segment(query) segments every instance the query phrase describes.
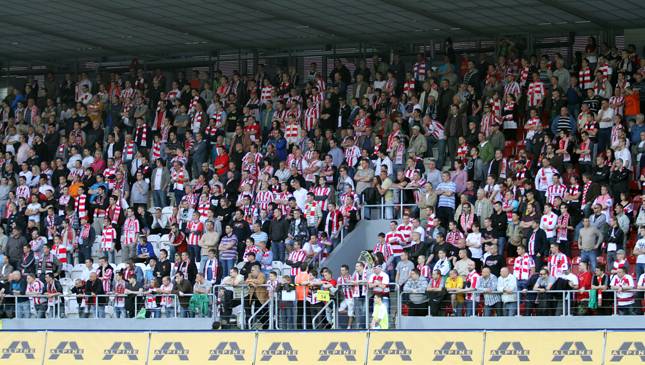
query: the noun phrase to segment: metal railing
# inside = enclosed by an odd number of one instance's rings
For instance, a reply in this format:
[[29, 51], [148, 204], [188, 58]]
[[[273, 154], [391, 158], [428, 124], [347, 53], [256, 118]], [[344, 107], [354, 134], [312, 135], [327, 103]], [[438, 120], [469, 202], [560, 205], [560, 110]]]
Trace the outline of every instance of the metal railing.
[[[318, 321], [319, 318], [324, 315], [325, 316], [324, 320], [330, 323], [331, 328], [336, 328], [337, 318], [336, 305], [336, 301], [332, 299], [329, 301], [313, 316], [311, 324], [313, 326], [310, 328], [314, 329], [325, 328], [323, 327], [319, 327], [324, 321]], [[330, 312], [334, 314], [330, 316]]]
[[[365, 204], [361, 205], [361, 218], [369, 220], [378, 219], [386, 219], [390, 220], [395, 219], [401, 219], [405, 208], [411, 208], [418, 207], [418, 203], [404, 203], [404, 191], [421, 191], [416, 188], [395, 188], [392, 189], [396, 199], [391, 202], [386, 203], [384, 197], [380, 197], [380, 204]], [[375, 212], [377, 216], [373, 216]]]
[[[284, 330], [299, 329], [318, 329], [322, 328], [337, 329], [368, 329], [371, 322], [373, 304], [374, 288], [365, 283], [339, 285], [329, 291], [329, 301], [321, 301], [315, 300], [317, 287], [307, 286], [306, 290], [300, 289], [308, 294], [299, 297], [294, 294], [286, 294], [280, 291], [276, 291], [273, 296], [275, 314], [274, 319], [276, 329]], [[390, 320], [390, 328], [396, 328], [400, 322], [401, 306], [399, 298], [399, 288], [398, 284], [390, 283], [383, 300], [388, 306], [388, 313]], [[366, 294], [353, 297], [355, 290]], [[346, 287], [352, 297], [344, 297]]]
[[[447, 291], [440, 295], [433, 296], [423, 293], [405, 291], [401, 293], [401, 298], [406, 307], [407, 315], [414, 316], [543, 316], [575, 316], [598, 315], [639, 315], [641, 312], [644, 290], [636, 289], [622, 291], [612, 290], [524, 290], [507, 293], [492, 291], [470, 291], [461, 289], [453, 291]], [[631, 304], [621, 304], [618, 296], [625, 293], [634, 293]], [[417, 304], [409, 298], [409, 294], [416, 295], [425, 295], [426, 299]], [[590, 300], [591, 295], [597, 296]]]
[[[278, 290], [274, 290], [268, 285], [259, 286], [267, 290], [267, 300], [263, 303], [249, 296], [249, 288], [246, 284], [238, 286], [216, 285], [210, 294], [160, 294], [118, 295], [114, 294], [96, 295], [78, 295], [70, 294], [51, 297], [44, 295], [0, 295], [0, 310], [10, 318], [39, 318], [58, 319], [75, 317], [82, 318], [134, 318], [143, 316], [147, 318], [204, 317], [221, 321], [229, 327], [244, 329], [260, 327], [264, 329], [368, 329], [372, 314], [374, 290], [379, 288], [363, 283], [341, 284], [330, 290], [329, 300], [312, 304], [311, 296], [304, 298]], [[402, 316], [542, 316], [640, 315], [643, 309], [645, 289], [623, 290], [550, 290], [546, 291], [524, 290], [507, 293], [492, 291], [471, 291], [464, 289], [446, 291], [439, 296], [428, 293], [402, 291], [397, 284], [388, 284], [389, 293], [382, 298], [388, 307], [390, 328], [399, 328]], [[205, 310], [192, 308], [191, 299], [202, 297], [202, 306]], [[633, 293], [631, 300], [625, 300], [625, 293]], [[308, 286], [309, 291], [318, 290]]]
[[[45, 294], [7, 295], [0, 297], [0, 306], [6, 314], [13, 318], [39, 318], [58, 319], [75, 317], [82, 318], [134, 318], [138, 315], [153, 318], [163, 317], [167, 318], [185, 316], [212, 317], [210, 310], [202, 311], [195, 305], [195, 309], [191, 309], [191, 299], [196, 298], [207, 298], [209, 309], [214, 299], [212, 294], [153, 294], [143, 292], [136, 294], [116, 294], [90, 295], [62, 294], [52, 297]], [[181, 297], [189, 297], [187, 306], [182, 306]], [[146, 309], [144, 314], [141, 309]]]

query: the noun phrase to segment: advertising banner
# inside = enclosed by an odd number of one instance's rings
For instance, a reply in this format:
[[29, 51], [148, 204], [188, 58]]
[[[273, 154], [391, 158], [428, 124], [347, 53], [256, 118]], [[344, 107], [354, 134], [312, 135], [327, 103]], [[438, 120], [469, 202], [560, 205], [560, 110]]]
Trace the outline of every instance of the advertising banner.
[[628, 365], [635, 364], [641, 364], [645, 363], [645, 332], [641, 331], [626, 331], [622, 332], [618, 331], [607, 331], [605, 354], [605, 365], [620, 364]]
[[483, 349], [483, 333], [479, 332], [430, 332], [426, 331], [412, 332], [374, 332], [370, 334], [368, 354], [368, 364], [390, 365], [399, 364], [442, 364], [446, 365], [457, 364], [481, 364]]
[[146, 365], [149, 333], [145, 332], [48, 332], [44, 365], [79, 365], [83, 364], [94, 365], [99, 364], [122, 365]]
[[45, 332], [3, 332], [0, 332], [0, 365], [23, 365], [42, 364], [43, 355], [46, 341], [46, 336]]
[[604, 335], [603, 331], [575, 332], [558, 331], [538, 332], [501, 332], [487, 332], [485, 341], [486, 347], [484, 358], [484, 364], [489, 365], [546, 364], [575, 365], [600, 365], [602, 361]]
[[148, 365], [178, 365], [185, 364], [189, 365], [240, 364], [252, 364], [254, 359], [255, 341], [255, 332], [235, 332], [219, 331], [217, 332], [152, 332], [150, 340], [150, 348], [148, 356]]
[[327, 364], [331, 365], [348, 364], [365, 364], [365, 351], [367, 344], [367, 336], [365, 332], [356, 332], [330, 331], [328, 332], [268, 332], [259, 334], [256, 355], [256, 364], [291, 365]]

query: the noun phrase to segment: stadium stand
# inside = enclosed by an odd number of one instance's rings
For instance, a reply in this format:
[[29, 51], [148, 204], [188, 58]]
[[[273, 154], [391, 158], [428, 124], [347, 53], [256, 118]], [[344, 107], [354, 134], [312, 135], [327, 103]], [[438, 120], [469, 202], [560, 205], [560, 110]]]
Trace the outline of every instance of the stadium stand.
[[[135, 58], [123, 72], [105, 69], [62, 74], [52, 71], [8, 85], [0, 107], [0, 316], [9, 320], [81, 318], [117, 319], [204, 318], [224, 329], [388, 329], [398, 327], [404, 317], [643, 316], [645, 284], [645, 115], [645, 60], [634, 45], [599, 43], [595, 37], [583, 37], [579, 52], [573, 54], [574, 36], [565, 52], [544, 48], [534, 52], [508, 38], [498, 39], [493, 50], [470, 53], [457, 50], [451, 37], [430, 50], [376, 52], [353, 59], [338, 57], [305, 63], [305, 56], [286, 64], [256, 63], [253, 67], [151, 69]], [[254, 349], [264, 346], [263, 337], [247, 336]], [[477, 346], [489, 346], [478, 333]]]

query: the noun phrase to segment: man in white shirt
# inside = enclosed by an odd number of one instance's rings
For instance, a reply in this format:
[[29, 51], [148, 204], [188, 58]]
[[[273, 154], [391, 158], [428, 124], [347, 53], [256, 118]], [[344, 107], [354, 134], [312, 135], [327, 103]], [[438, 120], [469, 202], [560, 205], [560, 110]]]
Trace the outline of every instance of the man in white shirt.
[[535, 188], [539, 195], [541, 203], [544, 203], [547, 189], [553, 184], [553, 176], [558, 172], [551, 165], [549, 159], [545, 158], [542, 161], [542, 167], [538, 171], [535, 177]]
[[544, 212], [541, 218], [540, 223], [540, 228], [546, 232], [546, 237], [548, 242], [551, 243], [555, 241], [556, 231], [557, 224], [558, 218], [557, 214], [553, 213], [551, 204], [546, 203], [544, 207]]
[[382, 270], [381, 266], [375, 265], [372, 273], [368, 277], [368, 287], [372, 290], [374, 294], [378, 294], [383, 296], [383, 300], [386, 305], [389, 305], [389, 284], [390, 282], [388, 274]]
[[68, 158], [67, 167], [70, 171], [71, 170], [75, 167], [76, 163], [76, 161], [82, 161], [82, 157], [78, 152], [77, 148], [73, 146], [73, 147], [70, 148], [70, 157]]
[[303, 211], [305, 211], [306, 198], [307, 196], [308, 191], [305, 189], [301, 187], [299, 180], [293, 178], [292, 183], [292, 187], [294, 188], [293, 195], [299, 208]]
[[497, 282], [497, 291], [502, 293], [501, 297], [503, 304], [503, 316], [515, 316], [517, 313], [517, 294], [516, 296], [517, 288], [517, 281], [514, 275], [510, 275], [509, 271], [507, 267], [503, 267], [500, 271], [500, 276]]
[[611, 131], [613, 123], [613, 119], [615, 114], [615, 110], [609, 107], [609, 101], [605, 98], [601, 103], [601, 109], [597, 112], [596, 120], [599, 124], [598, 139], [598, 151], [604, 151], [606, 147], [610, 145], [611, 137]]
[[387, 155], [386, 150], [383, 146], [379, 151], [378, 154], [379, 158], [374, 161], [375, 168], [375, 172], [376, 171], [380, 172], [383, 167], [386, 167], [388, 176], [392, 177], [394, 174], [393, 164], [389, 156]]

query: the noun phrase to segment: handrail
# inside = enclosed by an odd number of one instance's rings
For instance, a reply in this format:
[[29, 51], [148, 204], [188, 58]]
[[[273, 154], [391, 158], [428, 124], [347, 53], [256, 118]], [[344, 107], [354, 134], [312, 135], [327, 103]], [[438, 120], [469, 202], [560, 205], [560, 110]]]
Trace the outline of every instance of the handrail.
[[269, 307], [268, 311], [269, 317], [269, 329], [273, 329], [273, 299], [272, 301], [273, 294], [270, 285], [259, 285], [259, 287], [265, 287], [269, 294], [269, 299], [261, 305], [258, 309], [254, 311], [252, 306], [251, 309], [251, 316], [249, 316], [248, 322], [249, 328], [252, 328], [253, 321], [260, 313], [265, 307]]
[[[576, 299], [583, 295], [588, 297], [594, 289], [574, 290], [545, 290], [541, 291], [535, 290], [517, 290], [510, 293], [506, 293], [498, 291], [490, 291], [459, 289], [454, 291], [449, 292], [449, 294], [472, 294], [472, 298], [464, 300], [464, 304], [470, 308], [470, 316], [476, 316], [477, 303], [481, 302], [485, 302], [485, 298], [479, 298], [483, 295], [512, 295], [515, 297], [513, 301], [516, 305], [516, 311], [515, 316], [523, 316], [520, 310], [520, 305], [528, 302], [524, 297], [528, 294], [536, 295], [535, 301], [538, 295], [551, 295], [552, 299], [545, 299], [560, 301], [557, 308], [550, 309], [562, 309], [560, 316], [573, 316], [572, 308], [574, 303], [580, 302]], [[596, 290], [596, 293], [613, 293], [611, 315], [618, 315], [621, 308], [630, 308], [630, 305], [622, 306], [618, 305], [619, 300], [618, 293], [634, 293], [633, 300], [635, 303], [639, 303], [641, 299], [636, 293], [645, 293], [645, 289], [634, 288], [625, 290], [608, 289]], [[410, 294], [427, 295], [429, 291], [417, 292], [402, 290], [399, 295]], [[608, 309], [608, 306], [602, 306], [602, 301], [597, 305], [597, 309]], [[591, 314], [581, 314], [585, 316]], [[503, 302], [501, 297], [499, 301]], [[531, 309], [538, 309], [534, 307]]]
[[[319, 318], [321, 314], [326, 314], [328, 308], [331, 304], [333, 312], [337, 311], [336, 310], [336, 304], [334, 299], [331, 299], [313, 316], [312, 321], [312, 329], [317, 329], [318, 327], [316, 323], [317, 318]], [[336, 324], [335, 320], [333, 324], [332, 322], [332, 328], [336, 329]]]

